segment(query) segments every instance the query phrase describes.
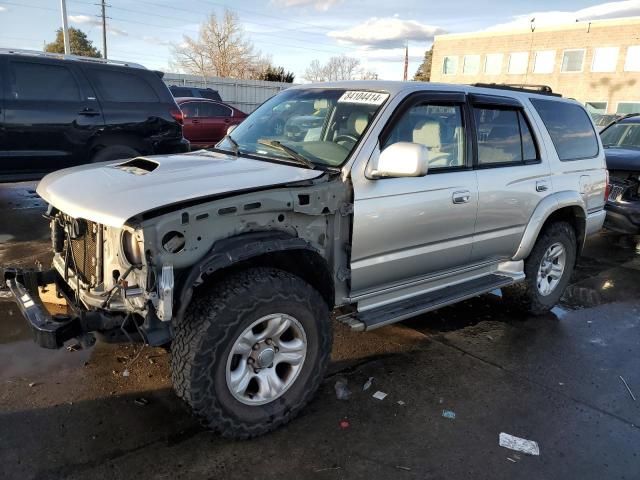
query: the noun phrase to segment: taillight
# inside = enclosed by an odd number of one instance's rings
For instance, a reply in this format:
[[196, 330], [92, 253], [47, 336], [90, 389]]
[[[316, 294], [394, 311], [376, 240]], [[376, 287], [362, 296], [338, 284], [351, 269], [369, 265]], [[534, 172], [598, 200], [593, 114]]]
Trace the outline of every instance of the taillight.
[[180, 124], [183, 125], [184, 117], [182, 111], [179, 109], [171, 109], [170, 112], [171, 116]]
[[604, 198], [605, 202], [608, 200], [611, 188], [609, 181], [609, 173], [607, 169], [606, 171], [605, 185], [605, 189]]

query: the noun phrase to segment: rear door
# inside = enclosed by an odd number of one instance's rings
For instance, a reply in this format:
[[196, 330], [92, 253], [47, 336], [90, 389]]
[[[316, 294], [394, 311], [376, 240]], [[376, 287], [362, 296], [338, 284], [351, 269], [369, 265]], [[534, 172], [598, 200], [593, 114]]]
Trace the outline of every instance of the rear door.
[[214, 102], [202, 102], [201, 111], [201, 120], [206, 126], [205, 130], [207, 136], [207, 140], [213, 144], [216, 143], [223, 138], [226, 134], [227, 129], [231, 122], [233, 112], [232, 109], [224, 105]]
[[491, 262], [512, 257], [516, 251], [532, 213], [540, 201], [551, 192], [550, 166], [543, 153], [539, 135], [525, 107], [516, 98], [473, 94], [470, 96], [477, 147], [476, 165], [479, 191], [478, 210], [472, 255], [473, 263]]
[[201, 120], [199, 114], [201, 101], [188, 101], [180, 104], [179, 106], [183, 114], [183, 133], [185, 138], [191, 142], [192, 146], [202, 147], [206, 142], [207, 135], [205, 131], [205, 125]]
[[103, 118], [93, 92], [76, 66], [69, 62], [47, 59], [14, 58], [7, 60], [6, 97], [4, 101], [4, 123], [5, 131], [4, 154], [5, 158], [0, 168], [4, 174], [24, 174], [43, 173], [67, 167], [83, 161], [88, 141], [103, 124]]
[[6, 131], [4, 119], [4, 107], [5, 89], [6, 91], [5, 82], [7, 76], [5, 68], [6, 62], [4, 57], [0, 55], [0, 171], [2, 170], [6, 159], [5, 159], [7, 151], [6, 140]]

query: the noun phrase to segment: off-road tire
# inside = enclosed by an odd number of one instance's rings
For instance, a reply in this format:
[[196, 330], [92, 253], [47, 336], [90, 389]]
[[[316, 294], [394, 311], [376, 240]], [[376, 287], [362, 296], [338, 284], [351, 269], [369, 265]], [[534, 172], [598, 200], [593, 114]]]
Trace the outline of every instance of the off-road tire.
[[95, 163], [125, 159], [129, 159], [138, 156], [140, 153], [131, 147], [124, 145], [114, 145], [110, 146], [107, 146], [98, 151], [90, 160], [91, 163]]
[[[285, 424], [294, 418], [315, 393], [323, 379], [330, 357], [332, 341], [332, 332], [328, 306], [319, 293], [302, 279], [287, 272], [270, 268], [256, 268], [238, 272], [229, 276], [197, 293], [189, 305], [182, 320], [174, 324], [174, 339], [172, 343], [171, 365], [172, 381], [176, 392], [202, 421], [205, 426], [228, 438], [245, 439], [267, 433]], [[298, 377], [284, 394], [267, 404], [254, 406], [245, 405], [234, 398], [226, 383], [227, 358], [235, 340], [253, 322], [262, 317], [273, 313], [284, 313], [297, 319], [303, 327], [307, 338], [307, 355]]]
[[[539, 236], [530, 254], [525, 260], [524, 270], [526, 277], [525, 281], [503, 289], [503, 299], [517, 309], [536, 315], [543, 315], [553, 308], [559, 301], [569, 282], [575, 266], [577, 249], [576, 236], [573, 227], [567, 222], [558, 221], [546, 226]], [[540, 293], [536, 284], [538, 271], [544, 254], [550, 246], [557, 242], [562, 243], [566, 253], [566, 265], [559, 283], [551, 293], [545, 296]]]

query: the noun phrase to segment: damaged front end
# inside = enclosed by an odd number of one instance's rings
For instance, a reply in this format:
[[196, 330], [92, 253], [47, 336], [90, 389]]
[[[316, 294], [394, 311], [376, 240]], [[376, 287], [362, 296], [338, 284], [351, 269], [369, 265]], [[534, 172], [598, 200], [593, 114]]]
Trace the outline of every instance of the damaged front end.
[[613, 170], [609, 172], [609, 192], [605, 208], [607, 212], [607, 214], [604, 226], [609, 230], [621, 233], [632, 234], [636, 234], [640, 233], [640, 172], [636, 171]]
[[[21, 312], [31, 326], [36, 343], [45, 348], [60, 348], [67, 341], [75, 338], [85, 345], [94, 344], [96, 335], [105, 341], [142, 341], [152, 345], [162, 345], [170, 340], [169, 324], [161, 321], [159, 314], [170, 320], [172, 307], [173, 271], [170, 265], [163, 266], [160, 279], [148, 268], [144, 253], [142, 232], [127, 226], [120, 228], [109, 227], [88, 220], [73, 218], [51, 207], [47, 215], [50, 221], [53, 256], [52, 268], [46, 271], [9, 268], [1, 272], [6, 285], [12, 293]], [[53, 285], [57, 296], [66, 299], [68, 311], [64, 314], [50, 315], [40, 298], [39, 289]]]

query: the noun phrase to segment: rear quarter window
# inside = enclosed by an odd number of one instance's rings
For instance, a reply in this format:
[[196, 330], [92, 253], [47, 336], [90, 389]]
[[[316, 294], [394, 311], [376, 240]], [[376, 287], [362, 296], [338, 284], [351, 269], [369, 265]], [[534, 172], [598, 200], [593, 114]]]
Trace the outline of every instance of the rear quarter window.
[[98, 91], [103, 100], [113, 102], [133, 103], [146, 102], [159, 102], [159, 99], [151, 85], [139, 74], [102, 69], [89, 69], [88, 74], [90, 79]]
[[531, 102], [541, 118], [551, 138], [559, 158], [562, 161], [567, 161], [591, 158], [597, 156], [599, 150], [597, 136], [587, 113], [581, 106], [575, 104], [557, 101], [532, 98]]

